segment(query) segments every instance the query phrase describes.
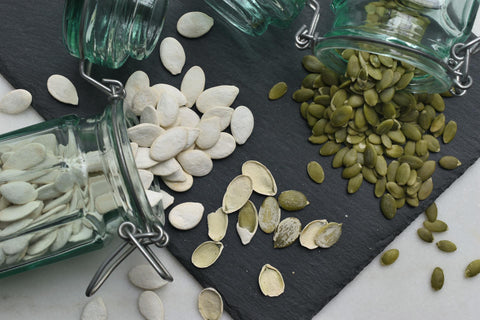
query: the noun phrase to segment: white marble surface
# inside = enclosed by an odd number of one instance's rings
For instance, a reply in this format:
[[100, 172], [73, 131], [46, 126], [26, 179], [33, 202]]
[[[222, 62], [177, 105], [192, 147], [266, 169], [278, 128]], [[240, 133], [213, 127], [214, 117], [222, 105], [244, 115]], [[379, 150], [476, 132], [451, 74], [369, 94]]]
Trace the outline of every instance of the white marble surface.
[[[436, 235], [436, 240], [447, 239], [454, 241], [459, 248], [456, 252], [448, 254], [440, 251], [434, 245], [423, 242], [415, 234], [425, 217], [421, 215], [386, 248], [398, 248], [401, 253], [396, 263], [388, 267], [382, 267], [377, 257], [316, 316], [315, 320], [348, 319], [364, 320], [377, 319], [401, 320], [406, 319], [446, 319], [471, 320], [479, 318], [480, 277], [469, 279], [464, 278], [463, 273], [466, 266], [471, 260], [480, 259], [480, 192], [478, 188], [480, 177], [480, 162], [478, 161], [438, 198], [439, 218], [449, 223], [449, 231]], [[83, 306], [89, 299], [84, 296], [84, 291], [93, 273], [114, 246], [0, 280], [0, 319], [43, 319], [54, 320], [79, 319]], [[202, 288], [171, 255], [167, 250], [156, 250], [160, 257], [175, 278], [174, 282], [157, 291], [163, 301], [166, 312], [165, 319], [201, 319], [196, 307], [197, 296]], [[103, 298], [107, 306], [110, 319], [142, 319], [135, 306], [140, 292], [127, 281], [127, 272], [131, 267], [144, 261], [140, 254], [134, 253], [116, 271], [97, 294]], [[42, 121], [41, 117], [30, 107], [25, 113], [13, 116], [0, 114], [0, 133]], [[446, 279], [442, 291], [434, 292], [430, 286], [430, 275], [435, 266], [443, 267]], [[11, 89], [10, 85], [0, 77], [0, 97]], [[222, 319], [231, 319], [225, 313]], [[475, 30], [480, 30], [477, 23]]]

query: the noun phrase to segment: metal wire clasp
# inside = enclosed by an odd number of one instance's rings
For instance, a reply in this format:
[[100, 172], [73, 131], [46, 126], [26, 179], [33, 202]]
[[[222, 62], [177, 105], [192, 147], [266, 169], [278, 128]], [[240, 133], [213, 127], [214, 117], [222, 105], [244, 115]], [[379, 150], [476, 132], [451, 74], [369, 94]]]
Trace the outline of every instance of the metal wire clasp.
[[310, 47], [312, 43], [317, 37], [316, 33], [315, 33], [320, 16], [320, 5], [318, 1], [314, 0], [309, 0], [308, 4], [313, 11], [314, 9], [314, 15], [311, 23], [309, 28], [307, 25], [303, 25], [297, 32], [295, 38], [295, 44], [298, 49], [306, 49]]
[[143, 233], [139, 232], [133, 223], [129, 222], [123, 222], [118, 229], [118, 233], [121, 238], [125, 240], [113, 253], [110, 257], [106, 259], [97, 271], [90, 282], [86, 290], [86, 295], [89, 296], [93, 295], [102, 285], [123, 260], [125, 260], [134, 250], [138, 248], [142, 254], [149, 262], [158, 274], [164, 279], [168, 281], [173, 281], [173, 277], [171, 275], [152, 250], [149, 245], [154, 244], [159, 247], [165, 247], [169, 241], [168, 235], [160, 225], [155, 225], [156, 232], [147, 232]]
[[454, 75], [453, 81], [454, 83], [454, 88], [451, 89], [451, 93], [458, 96], [464, 95], [468, 89], [472, 86], [473, 80], [469, 73], [470, 62], [471, 56], [479, 52], [480, 50], [480, 37], [478, 37], [473, 40], [465, 44], [463, 43], [458, 43], [451, 47], [450, 57], [448, 61], [448, 66], [450, 70]]

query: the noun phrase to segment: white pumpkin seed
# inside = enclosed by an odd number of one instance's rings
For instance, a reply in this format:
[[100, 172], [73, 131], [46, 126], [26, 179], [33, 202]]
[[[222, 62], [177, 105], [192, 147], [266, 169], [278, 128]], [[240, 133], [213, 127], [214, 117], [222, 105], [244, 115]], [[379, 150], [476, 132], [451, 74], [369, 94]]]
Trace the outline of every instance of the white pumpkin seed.
[[146, 106], [141, 113], [140, 118], [140, 123], [149, 123], [158, 126], [160, 125], [159, 115], [157, 111], [157, 109], [152, 106]]
[[8, 236], [22, 230], [32, 223], [33, 219], [26, 218], [11, 223], [1, 230], [0, 231], [0, 237]]
[[258, 219], [257, 210], [254, 204], [249, 200], [248, 200], [246, 204], [240, 209], [238, 216], [238, 221], [236, 225], [237, 232], [240, 238], [243, 245], [247, 245], [251, 240], [255, 234], [257, 230], [258, 226]]
[[182, 151], [185, 146], [187, 142], [187, 138], [188, 132], [186, 128], [180, 127], [176, 127], [168, 129], [164, 132], [158, 137], [154, 141], [150, 149], [150, 157], [158, 162], [165, 161], [175, 156]]
[[254, 118], [252, 113], [248, 107], [242, 106], [238, 106], [234, 111], [232, 115], [231, 122], [230, 126], [232, 134], [238, 144], [241, 145], [245, 143], [253, 132], [254, 124]]
[[200, 129], [196, 128], [194, 128], [184, 127], [188, 130], [187, 141], [187, 142], [184, 148], [184, 150], [190, 149], [195, 146], [194, 145], [200, 133]]
[[143, 110], [148, 106], [155, 107], [157, 104], [160, 96], [154, 88], [148, 87], [137, 92], [133, 98], [132, 102], [131, 109], [135, 115], [140, 116]]
[[16, 169], [23, 170], [28, 169], [40, 163], [45, 160], [46, 156], [46, 149], [44, 145], [37, 143], [30, 143], [23, 146], [14, 152], [10, 156], [4, 163], [2, 169]]
[[94, 199], [94, 203], [96, 211], [100, 214], [104, 214], [118, 208], [118, 206], [116, 203], [113, 192], [108, 192], [106, 193], [98, 196]]
[[0, 222], [13, 222], [28, 216], [29, 215], [41, 206], [43, 205], [42, 201], [35, 200], [31, 202], [21, 205], [10, 206], [0, 211]]
[[168, 208], [169, 206], [173, 204], [175, 198], [166, 192], [167, 191], [161, 190], [162, 196], [162, 200], [163, 208], [164, 210]]
[[274, 297], [281, 295], [285, 291], [285, 286], [284, 281], [282, 275], [278, 269], [274, 267], [269, 264], [265, 264], [262, 268], [260, 272], [258, 280], [260, 288], [262, 292], [265, 296]]
[[59, 172], [55, 179], [54, 184], [56, 190], [62, 192], [66, 192], [73, 188], [76, 179], [72, 172], [61, 172], [60, 174]]
[[62, 195], [62, 192], [58, 191], [55, 187], [55, 183], [51, 183], [42, 186], [37, 189], [36, 188], [37, 194], [37, 199], [40, 200], [47, 200], [52, 199], [58, 197]]
[[230, 107], [238, 95], [239, 91], [238, 87], [230, 85], [220, 85], [207, 89], [201, 93], [198, 97], [196, 101], [196, 106], [198, 110], [202, 113], [206, 112], [210, 109], [214, 107]]
[[173, 182], [183, 182], [187, 180], [187, 175], [190, 175], [181, 168], [180, 168], [173, 173], [167, 176], [165, 176], [161, 177], [165, 180], [167, 180]]
[[171, 96], [175, 97], [176, 100], [179, 107], [185, 106], [187, 102], [187, 100], [183, 93], [180, 90], [173, 86], [168, 84], [161, 83], [153, 86], [152, 87], [157, 93], [158, 97], [159, 96], [165, 92], [166, 92]]
[[161, 95], [159, 100], [157, 104], [157, 110], [159, 117], [159, 123], [162, 127], [166, 127], [170, 126], [175, 123], [178, 116], [179, 111], [179, 107], [175, 98], [175, 97], [169, 94], [165, 90]]
[[[99, 172], [103, 170], [103, 167], [102, 156], [99, 151], [95, 150], [95, 151], [86, 152], [85, 159], [87, 167], [87, 171], [90, 173], [95, 172]], [[137, 150], [139, 145], [135, 143]], [[132, 148], [132, 153], [133, 151], [133, 146]]]
[[126, 96], [124, 102], [124, 107], [131, 108], [134, 96], [140, 91], [149, 87], [150, 87], [150, 81], [148, 75], [144, 72], [139, 70], [131, 74], [127, 81], [125, 85]]
[[66, 209], [67, 205], [63, 204], [55, 207], [49, 210], [38, 216], [37, 217], [34, 221], [34, 225], [37, 225], [45, 222], [51, 219], [49, 219], [49, 218]]
[[142, 147], [138, 147], [137, 152], [135, 158], [135, 163], [137, 168], [140, 169], [145, 169], [150, 168], [158, 164], [159, 162], [151, 158], [150, 155], [151, 150], [150, 148]]
[[230, 124], [232, 116], [234, 109], [230, 107], [213, 107], [205, 112], [202, 117], [203, 120], [205, 118], [216, 117], [220, 118], [220, 131], [222, 131], [226, 129]]
[[10, 204], [4, 197], [0, 196], [0, 210], [2, 210], [10, 205]]
[[11, 114], [17, 114], [22, 112], [26, 110], [30, 105], [32, 101], [32, 95], [27, 90], [21, 89], [17, 89], [9, 92], [1, 98], [0, 103], [0, 112]]
[[78, 105], [78, 95], [75, 87], [69, 79], [62, 75], [54, 74], [49, 77], [47, 81], [47, 88], [50, 94], [57, 100], [63, 103], [75, 105]]
[[189, 174], [193, 176], [198, 176], [196, 177], [204, 176], [211, 172], [213, 168], [213, 163], [209, 155], [201, 150], [189, 150], [179, 153], [176, 158], [184, 170]]
[[148, 200], [151, 207], [154, 207], [160, 203], [160, 200], [161, 202], [163, 198], [163, 194], [161, 192], [157, 192], [152, 190], [146, 189], [145, 192], [147, 199]]
[[186, 127], [195, 128], [198, 124], [200, 122], [200, 118], [196, 112], [191, 109], [187, 107], [180, 107], [179, 109], [179, 113], [177, 118], [178, 124], [178, 126], [182, 126]]
[[341, 235], [342, 231], [342, 224], [337, 223], [333, 222], [331, 222], [320, 228], [315, 238], [315, 244], [316, 244], [321, 248], [329, 248], [335, 244], [339, 239]]
[[73, 195], [73, 189], [65, 193], [61, 196], [48, 202], [44, 207], [43, 212], [46, 212], [60, 205], [68, 203], [71, 199]]
[[268, 234], [274, 232], [278, 225], [280, 221], [281, 215], [281, 210], [277, 200], [273, 197], [269, 197], [271, 196], [265, 198], [259, 210], [259, 225], [262, 231]]
[[225, 132], [221, 132], [218, 140], [216, 144], [210, 148], [202, 150], [209, 155], [211, 159], [223, 159], [227, 157], [232, 154], [235, 150], [236, 146], [236, 142], [234, 138], [231, 134]]
[[130, 144], [132, 152], [132, 155], [135, 157], [137, 153], [138, 149], [138, 147], [139, 147], [137, 143], [131, 142]]
[[50, 232], [35, 242], [29, 245], [27, 252], [30, 255], [35, 255], [45, 251], [46, 250], [53, 244], [57, 236], [57, 230], [51, 230]]
[[44, 175], [46, 171], [29, 171], [14, 169], [7, 169], [0, 172], [0, 183], [3, 183], [11, 181], [29, 181], [35, 179]]
[[273, 176], [267, 167], [261, 163], [253, 160], [250, 160], [243, 163], [242, 168], [242, 174], [248, 176], [252, 179], [253, 189], [257, 193], [268, 196], [274, 196], [277, 192], [277, 188], [275, 180]]
[[72, 233], [72, 235], [69, 239], [69, 242], [80, 242], [91, 238], [93, 233], [93, 230], [83, 225], [82, 224], [80, 231], [77, 233]]
[[100, 297], [96, 297], [96, 298], [89, 301], [85, 306], [82, 312], [81, 319], [82, 320], [106, 320], [108, 315], [107, 313], [107, 309], [102, 298]]
[[165, 161], [161, 162], [154, 166], [149, 168], [148, 170], [150, 170], [154, 175], [163, 176], [168, 176], [174, 173], [181, 168], [180, 164], [178, 162], [175, 158], [172, 158]]
[[192, 254], [191, 260], [194, 266], [198, 268], [206, 268], [212, 265], [220, 256], [224, 246], [221, 242], [215, 241], [206, 241], [201, 244], [196, 248]]
[[299, 236], [301, 231], [301, 223], [299, 219], [294, 217], [288, 217], [281, 221], [278, 225], [273, 237], [274, 244], [274, 248], [283, 248], [289, 246], [294, 243]]
[[145, 189], [149, 189], [153, 181], [154, 177], [153, 173], [150, 171], [143, 169], [138, 169], [139, 176], [143, 187]]
[[312, 221], [305, 226], [302, 231], [299, 238], [300, 244], [304, 247], [312, 250], [318, 248], [318, 246], [315, 242], [316, 235], [317, 235], [320, 229], [328, 223], [327, 220], [323, 219], [321, 220], [316, 220]]
[[239, 175], [232, 180], [227, 187], [227, 189], [223, 197], [222, 205], [222, 209], [226, 214], [231, 213], [236, 211], [243, 207], [250, 197], [253, 190], [252, 185], [252, 181], [250, 177], [243, 175]]
[[186, 180], [182, 182], [175, 182], [167, 180], [166, 179], [162, 177], [163, 182], [167, 185], [167, 187], [173, 191], [178, 192], [184, 192], [189, 190], [193, 185], [193, 178], [191, 175], [187, 174], [186, 176]]
[[199, 148], [203, 149], [207, 149], [213, 147], [218, 141], [220, 137], [220, 118], [215, 116], [215, 117], [206, 118], [202, 118], [197, 126], [200, 131], [199, 135], [196, 140], [196, 144]]
[[138, 265], [132, 268], [128, 273], [128, 277], [131, 283], [135, 286], [141, 289], [146, 290], [156, 290], [162, 287], [168, 283], [168, 281], [164, 280], [155, 270], [151, 265], [147, 264], [141, 264], [143, 265]]
[[222, 208], [218, 208], [215, 212], [210, 213], [207, 215], [208, 235], [212, 241], [221, 241], [224, 237], [226, 233], [228, 225], [228, 215], [223, 212]]
[[5, 199], [9, 202], [13, 204], [24, 204], [31, 201], [35, 200], [38, 194], [38, 193], [33, 187], [30, 183], [19, 181], [14, 181], [0, 186], [0, 192]]
[[203, 91], [205, 86], [205, 74], [201, 67], [197, 66], [193, 66], [186, 72], [181, 84], [180, 89], [182, 93], [183, 93], [187, 100], [186, 107], [190, 108], [194, 105], [197, 98]]
[[18, 254], [27, 250], [29, 242], [32, 237], [32, 235], [28, 234], [20, 236], [2, 242], [2, 251], [8, 256], [10, 256]]
[[198, 297], [198, 308], [201, 315], [204, 320], [219, 320], [223, 313], [223, 301], [221, 296], [218, 291], [213, 288], [204, 288], [200, 293]]
[[161, 299], [155, 292], [151, 291], [145, 291], [140, 294], [138, 301], [138, 305], [139, 311], [146, 320], [164, 320], [164, 307]]
[[64, 247], [68, 241], [73, 231], [73, 228], [71, 224], [68, 224], [58, 229], [57, 234], [57, 236], [53, 244], [51, 245], [50, 249], [53, 253], [54, 252]]
[[212, 27], [214, 23], [213, 18], [202, 12], [195, 11], [193, 12], [188, 12], [181, 16], [177, 22], [177, 29], [178, 33], [187, 38], [198, 38], [202, 36], [208, 32]]
[[137, 125], [136, 125], [127, 129], [127, 134], [131, 142], [135, 142], [141, 147], [150, 147], [155, 139], [162, 134], [165, 130], [158, 126], [150, 123], [142, 123]]
[[168, 217], [170, 224], [174, 227], [180, 230], [188, 230], [192, 229], [198, 225], [201, 220], [203, 216], [204, 208], [202, 204], [197, 202], [184, 202], [173, 207], [170, 211]]
[[172, 37], [165, 37], [160, 44], [160, 58], [162, 63], [167, 70], [173, 75], [177, 75], [181, 72], [186, 60], [185, 52], [182, 46], [179, 41]]
[[0, 267], [3, 263], [4, 265], [4, 263], [6, 259], [6, 257], [3, 251], [3, 250], [0, 249]]

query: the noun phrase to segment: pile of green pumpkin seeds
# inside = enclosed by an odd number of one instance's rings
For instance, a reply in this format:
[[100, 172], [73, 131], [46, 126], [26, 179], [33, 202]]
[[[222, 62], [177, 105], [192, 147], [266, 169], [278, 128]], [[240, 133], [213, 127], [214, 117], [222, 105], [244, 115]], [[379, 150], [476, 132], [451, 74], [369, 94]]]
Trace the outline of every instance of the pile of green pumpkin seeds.
[[[375, 185], [374, 192], [375, 196], [380, 199], [380, 208], [386, 218], [392, 219], [398, 210], [406, 204], [416, 208], [420, 201], [429, 197], [433, 189], [432, 177], [437, 163], [429, 158], [430, 153], [441, 151], [438, 138], [442, 138], [444, 143], [450, 143], [454, 138], [458, 127], [454, 120], [447, 122], [443, 113], [445, 106], [443, 98], [440, 94], [413, 94], [405, 90], [415, 75], [416, 69], [412, 66], [388, 57], [350, 49], [341, 51], [342, 57], [348, 62], [346, 72], [343, 76], [325, 67], [314, 55], [307, 55], [302, 60], [302, 64], [309, 73], [302, 82], [301, 87], [293, 93], [293, 99], [300, 104], [300, 113], [312, 130], [312, 134], [308, 139], [311, 143], [322, 145], [318, 153], [323, 156], [332, 156], [332, 168], [343, 168], [341, 177], [348, 179], [347, 192], [352, 193], [358, 191], [364, 181]], [[438, 163], [443, 169], [456, 169], [461, 163], [455, 156], [445, 156]], [[323, 169], [320, 178], [311, 175], [312, 164], [310, 164], [309, 175], [316, 182], [323, 181]], [[276, 89], [274, 86], [268, 96], [275, 98]]]

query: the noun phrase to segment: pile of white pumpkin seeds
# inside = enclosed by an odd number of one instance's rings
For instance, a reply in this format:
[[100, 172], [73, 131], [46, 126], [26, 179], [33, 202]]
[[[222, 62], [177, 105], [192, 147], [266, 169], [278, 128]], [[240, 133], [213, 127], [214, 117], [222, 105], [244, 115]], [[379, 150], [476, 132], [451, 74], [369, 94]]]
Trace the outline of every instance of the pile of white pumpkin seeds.
[[[386, 218], [392, 219], [398, 210], [406, 204], [416, 208], [420, 201], [428, 198], [433, 189], [432, 175], [436, 167], [436, 162], [429, 159], [430, 152], [440, 152], [440, 144], [437, 138], [442, 138], [444, 143], [450, 143], [456, 135], [457, 125], [453, 120], [447, 122], [443, 113], [445, 105], [441, 94], [412, 94], [405, 90], [415, 74], [416, 69], [412, 66], [388, 57], [350, 49], [346, 49], [340, 53], [348, 63], [346, 73], [339, 75], [326, 67], [314, 56], [308, 55], [303, 58], [302, 63], [305, 69], [310, 72], [304, 79], [300, 88], [293, 93], [293, 99], [300, 103], [300, 112], [312, 130], [312, 134], [308, 139], [312, 144], [322, 144], [319, 153], [323, 156], [332, 156], [332, 168], [342, 168], [342, 177], [348, 180], [347, 193], [357, 192], [364, 181], [375, 185], [374, 192], [375, 196], [380, 199], [380, 208]], [[438, 163], [443, 169], [456, 169], [462, 163], [453, 156], [445, 156]], [[319, 178], [311, 173], [313, 167], [319, 167], [318, 163], [311, 163], [307, 169], [310, 177], [317, 182], [323, 181], [323, 169]]]

